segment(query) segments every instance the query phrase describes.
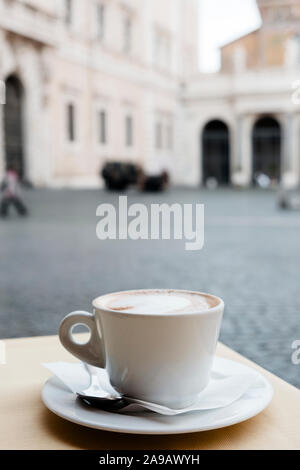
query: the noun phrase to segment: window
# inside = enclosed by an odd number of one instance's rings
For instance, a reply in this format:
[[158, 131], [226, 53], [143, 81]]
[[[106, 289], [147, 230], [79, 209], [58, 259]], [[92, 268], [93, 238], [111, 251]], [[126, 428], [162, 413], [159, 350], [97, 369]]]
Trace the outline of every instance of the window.
[[167, 67], [169, 66], [170, 62], [170, 42], [168, 37], [166, 36], [165, 35], [162, 39], [161, 62], [162, 67], [168, 68]]
[[168, 34], [159, 30], [156, 30], [154, 36], [154, 55], [155, 53], [154, 60], [158, 67], [166, 69], [170, 66], [171, 62], [171, 40]]
[[173, 129], [171, 124], [168, 124], [166, 128], [166, 136], [167, 146], [168, 150], [172, 150], [173, 148]]
[[103, 145], [107, 143], [107, 120], [106, 111], [102, 110], [98, 113], [98, 133], [99, 143]]
[[159, 121], [157, 124], [156, 122], [155, 133], [155, 141], [156, 147], [158, 150], [162, 149], [162, 125]]
[[126, 136], [125, 135], [126, 141], [126, 146], [129, 147], [133, 146], [133, 120], [131, 116], [126, 116], [125, 120]]
[[295, 60], [297, 63], [298, 65], [300, 62], [300, 35], [295, 35], [294, 39], [295, 49]]
[[72, 24], [73, 14], [73, 0], [65, 0], [65, 22], [67, 25], [71, 25]]
[[158, 113], [156, 117], [156, 121], [154, 130], [155, 134], [154, 138], [155, 142], [155, 148], [158, 150], [164, 150], [171, 151], [173, 148], [173, 124], [171, 115], [169, 113], [165, 113], [161, 112], [163, 113]]
[[161, 37], [156, 31], [155, 36], [154, 45], [155, 43], [154, 51], [155, 57], [154, 55], [154, 60], [156, 65], [159, 65], [160, 61], [160, 57], [161, 43]]
[[97, 39], [101, 41], [104, 39], [105, 29], [105, 7], [102, 3], [98, 3], [96, 6], [96, 10], [97, 30]]
[[125, 15], [124, 18], [124, 22], [123, 26], [124, 30], [123, 47], [123, 51], [128, 54], [129, 53], [131, 52], [132, 44], [132, 20], [129, 15]]
[[75, 142], [76, 138], [76, 112], [75, 107], [73, 103], [69, 103], [67, 106], [67, 138], [69, 142]]

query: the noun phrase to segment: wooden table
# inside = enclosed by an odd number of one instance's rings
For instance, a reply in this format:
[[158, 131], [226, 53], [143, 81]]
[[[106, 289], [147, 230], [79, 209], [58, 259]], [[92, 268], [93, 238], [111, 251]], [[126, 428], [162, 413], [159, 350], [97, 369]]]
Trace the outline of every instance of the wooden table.
[[214, 431], [172, 436], [142, 436], [111, 433], [88, 429], [61, 419], [46, 409], [41, 400], [41, 392], [43, 384], [50, 375], [48, 371], [41, 366], [41, 362], [74, 361], [71, 355], [64, 350], [56, 336], [10, 340], [5, 340], [7, 365], [0, 365], [0, 449], [17, 449], [21, 450], [36, 449], [49, 450], [77, 449], [112, 450], [139, 449], [143, 450], [178, 449], [191, 450], [218, 449], [300, 449], [300, 391], [222, 345], [218, 346], [218, 355], [248, 364], [262, 371], [273, 385], [275, 393], [272, 403], [258, 416], [238, 425]]

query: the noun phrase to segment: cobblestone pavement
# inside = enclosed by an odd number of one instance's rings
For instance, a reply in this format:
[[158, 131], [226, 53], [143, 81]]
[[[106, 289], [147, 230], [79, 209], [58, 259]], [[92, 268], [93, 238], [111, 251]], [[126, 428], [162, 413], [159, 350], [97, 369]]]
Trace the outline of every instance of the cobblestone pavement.
[[201, 202], [205, 204], [206, 236], [204, 249], [198, 252], [186, 252], [182, 241], [99, 241], [96, 237], [96, 207], [100, 202], [118, 202], [118, 195], [99, 191], [34, 190], [25, 193], [25, 198], [31, 212], [29, 219], [20, 219], [15, 216], [6, 221], [0, 221], [0, 338], [55, 334], [62, 316], [74, 310], [90, 310], [92, 298], [111, 291], [136, 288], [179, 288], [205, 291], [217, 294], [225, 300], [226, 308], [221, 335], [223, 342], [296, 386], [300, 387], [300, 366], [293, 365], [291, 359], [293, 341], [300, 338], [300, 212], [282, 212], [276, 208], [276, 194], [272, 192], [221, 190], [215, 191], [173, 189], [168, 193], [156, 196], [129, 192], [129, 202], [168, 202]]

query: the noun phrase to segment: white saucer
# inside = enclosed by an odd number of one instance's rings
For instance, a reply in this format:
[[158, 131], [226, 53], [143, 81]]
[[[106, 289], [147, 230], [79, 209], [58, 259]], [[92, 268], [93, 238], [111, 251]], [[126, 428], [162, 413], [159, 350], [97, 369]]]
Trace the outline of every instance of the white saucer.
[[[42, 393], [42, 399], [47, 408], [59, 416], [71, 422], [91, 428], [122, 433], [147, 434], [178, 434], [204, 431], [216, 429], [236, 424], [253, 417], [262, 411], [271, 401], [273, 394], [272, 387], [266, 378], [255, 369], [250, 370], [256, 373], [258, 379], [254, 387], [249, 390], [244, 396], [229, 406], [213, 410], [192, 412], [176, 416], [164, 416], [148, 411], [144, 411], [133, 413], [112, 413], [86, 407], [55, 377], [50, 378], [44, 386]], [[216, 358], [219, 368], [221, 364], [224, 371], [230, 371], [234, 373], [241, 373], [249, 371], [249, 367], [226, 359]]]

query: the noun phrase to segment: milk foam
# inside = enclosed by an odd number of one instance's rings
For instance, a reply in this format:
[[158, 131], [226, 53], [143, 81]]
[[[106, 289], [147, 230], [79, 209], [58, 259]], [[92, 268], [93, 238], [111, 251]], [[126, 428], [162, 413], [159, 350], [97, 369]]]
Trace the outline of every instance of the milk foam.
[[204, 295], [193, 293], [174, 291], [137, 291], [133, 292], [127, 292], [109, 295], [103, 306], [108, 309], [126, 313], [153, 314], [153, 315], [179, 313], [189, 313], [205, 311], [217, 304], [216, 303], [215, 299]]

